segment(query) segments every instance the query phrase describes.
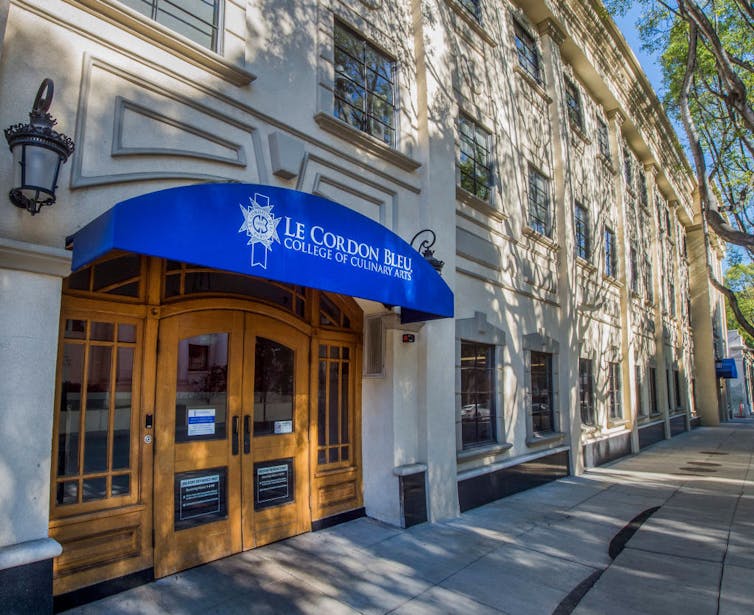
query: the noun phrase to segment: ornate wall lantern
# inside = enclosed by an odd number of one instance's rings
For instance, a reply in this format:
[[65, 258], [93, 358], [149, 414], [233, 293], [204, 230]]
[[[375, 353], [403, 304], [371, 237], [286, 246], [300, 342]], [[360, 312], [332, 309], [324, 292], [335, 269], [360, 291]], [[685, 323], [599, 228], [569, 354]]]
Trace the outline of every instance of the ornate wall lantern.
[[414, 248], [414, 243], [418, 237], [424, 234], [429, 234], [432, 239], [423, 239], [415, 249], [421, 253], [422, 255], [439, 274], [444, 266], [444, 262], [434, 257], [434, 251], [430, 249], [434, 244], [436, 240], [436, 234], [430, 229], [424, 229], [415, 234], [410, 243], [410, 245]]
[[13, 125], [4, 130], [14, 161], [14, 186], [9, 193], [10, 200], [15, 205], [28, 211], [32, 215], [38, 214], [42, 206], [54, 204], [56, 198], [55, 193], [60, 167], [74, 151], [74, 144], [71, 138], [52, 129], [57, 122], [48, 112], [53, 98], [54, 86], [52, 79], [46, 78], [42, 82], [37, 93], [32, 110], [29, 115], [30, 123]]

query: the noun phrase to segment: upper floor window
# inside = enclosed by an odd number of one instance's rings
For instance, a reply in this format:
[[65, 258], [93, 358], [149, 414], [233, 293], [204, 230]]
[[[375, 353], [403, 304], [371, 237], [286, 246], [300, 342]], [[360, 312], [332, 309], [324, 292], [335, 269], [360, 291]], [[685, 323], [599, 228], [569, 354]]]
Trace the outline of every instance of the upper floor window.
[[529, 177], [528, 212], [529, 226], [537, 232], [551, 238], [552, 232], [551, 217], [549, 207], [549, 183], [546, 177], [532, 167], [529, 167]]
[[680, 375], [679, 370], [675, 369], [673, 371], [674, 380], [675, 402], [675, 407], [679, 410], [683, 409], [682, 396], [681, 388], [680, 383]]
[[514, 21], [514, 32], [515, 44], [517, 51], [519, 63], [522, 69], [534, 79], [538, 83], [542, 83], [540, 60], [535, 40], [517, 21]]
[[597, 117], [598, 128], [597, 135], [599, 150], [600, 154], [609, 160], [610, 158], [610, 151], [608, 127], [606, 123], [601, 119]]
[[173, 0], [119, 0], [125, 5], [201, 45], [214, 51], [219, 51], [219, 40], [218, 35], [221, 16], [222, 0], [195, 0], [180, 2]]
[[645, 277], [645, 284], [647, 299], [650, 303], [654, 302], [653, 274], [652, 264], [649, 256], [645, 255], [644, 265]]
[[461, 384], [461, 412], [463, 448], [466, 448], [495, 441], [495, 393], [494, 388], [495, 376], [495, 346], [467, 341], [461, 340], [461, 364], [460, 368]]
[[649, 200], [647, 182], [646, 177], [646, 173], [643, 171], [639, 171], [639, 186], [641, 203], [645, 208], [648, 207]]
[[631, 292], [638, 295], [639, 291], [639, 276], [638, 257], [637, 250], [635, 245], [631, 245], [630, 250], [630, 286]]
[[573, 81], [566, 79], [565, 84], [565, 93], [569, 119], [572, 125], [582, 131], [584, 130], [584, 120], [580, 94], [577, 86]]
[[635, 367], [635, 389], [637, 413], [638, 417], [643, 417], [647, 416], [647, 409], [643, 401], [642, 390], [642, 379], [641, 368], [638, 364]]
[[484, 200], [489, 198], [491, 179], [490, 135], [476, 123], [468, 117], [462, 115], [459, 119], [459, 126], [460, 140], [458, 165], [459, 173], [459, 185], [465, 190]]
[[624, 171], [624, 175], [626, 186], [629, 190], [633, 190], [633, 172], [632, 157], [630, 151], [626, 145], [623, 149]]
[[576, 201], [574, 209], [575, 245], [577, 256], [585, 260], [589, 260], [591, 247], [588, 219], [588, 210], [580, 203]]
[[609, 413], [609, 417], [614, 420], [623, 418], [623, 413], [621, 399], [621, 384], [620, 363], [614, 362], [608, 363], [608, 391]]
[[334, 92], [334, 116], [391, 146], [395, 145], [395, 120], [396, 116], [395, 99], [395, 62], [355, 32], [336, 22], [334, 32], [335, 87]]
[[608, 227], [605, 228], [604, 247], [604, 254], [605, 258], [604, 265], [604, 274], [609, 277], [617, 278], [617, 248], [615, 232]]
[[648, 374], [650, 398], [650, 411], [653, 415], [659, 413], [658, 399], [657, 388], [657, 376], [655, 367], [648, 367]]
[[481, 21], [481, 11], [480, 0], [458, 0], [460, 5], [464, 7], [474, 18], [477, 22]]

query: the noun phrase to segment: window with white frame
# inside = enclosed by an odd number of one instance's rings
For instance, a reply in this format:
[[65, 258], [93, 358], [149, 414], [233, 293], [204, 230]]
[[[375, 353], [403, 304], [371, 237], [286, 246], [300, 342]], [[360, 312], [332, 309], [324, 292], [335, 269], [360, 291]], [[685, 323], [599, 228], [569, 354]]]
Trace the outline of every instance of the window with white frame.
[[396, 115], [395, 84], [396, 70], [395, 61], [353, 30], [336, 21], [334, 28], [334, 61], [335, 67], [334, 112], [335, 117], [393, 147], [395, 143], [396, 131]]
[[178, 2], [174, 0], [120, 0], [121, 3], [201, 45], [213, 51], [219, 51], [219, 29], [222, 13], [222, 0], [193, 0], [189, 2]]
[[535, 39], [529, 33], [518, 21], [513, 20], [514, 32], [514, 40], [517, 52], [519, 66], [538, 83], [542, 84], [542, 78], [540, 58]]
[[621, 380], [620, 363], [611, 361], [608, 365], [608, 404], [609, 418], [612, 420], [619, 420], [623, 418], [623, 412], [621, 400]]
[[528, 197], [528, 223], [530, 228], [544, 236], [548, 237], [552, 237], [552, 230], [550, 206], [549, 185], [548, 179], [531, 165], [529, 169], [528, 186], [529, 190]]
[[459, 138], [458, 179], [460, 187], [481, 199], [485, 200], [489, 198], [492, 177], [491, 162], [491, 138], [489, 133], [467, 116], [461, 115], [459, 119]]

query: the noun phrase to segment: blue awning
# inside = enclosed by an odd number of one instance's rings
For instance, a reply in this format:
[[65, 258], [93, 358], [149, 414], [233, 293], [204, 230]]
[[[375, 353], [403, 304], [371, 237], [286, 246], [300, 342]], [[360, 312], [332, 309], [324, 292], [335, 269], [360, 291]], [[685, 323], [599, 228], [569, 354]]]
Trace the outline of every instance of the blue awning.
[[716, 376], [719, 378], [734, 379], [738, 377], [735, 359], [731, 358], [725, 358], [715, 362], [716, 372]]
[[74, 234], [68, 241], [73, 245], [73, 271], [116, 249], [175, 260], [315, 288], [401, 307], [403, 323], [453, 316], [453, 293], [443, 279], [422, 256], [400, 237], [382, 225], [346, 207], [321, 197], [289, 189], [255, 184], [219, 183], [175, 188], [151, 193], [120, 202]]

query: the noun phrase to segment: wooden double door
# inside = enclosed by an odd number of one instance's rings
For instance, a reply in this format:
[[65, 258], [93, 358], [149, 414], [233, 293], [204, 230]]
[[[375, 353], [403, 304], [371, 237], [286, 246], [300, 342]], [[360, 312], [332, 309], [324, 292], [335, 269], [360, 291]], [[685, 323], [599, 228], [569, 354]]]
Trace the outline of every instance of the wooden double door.
[[154, 425], [155, 466], [154, 487], [155, 575], [159, 577], [311, 529], [309, 446], [310, 337], [295, 326], [265, 315], [233, 310], [202, 310], [167, 317], [160, 322]]

